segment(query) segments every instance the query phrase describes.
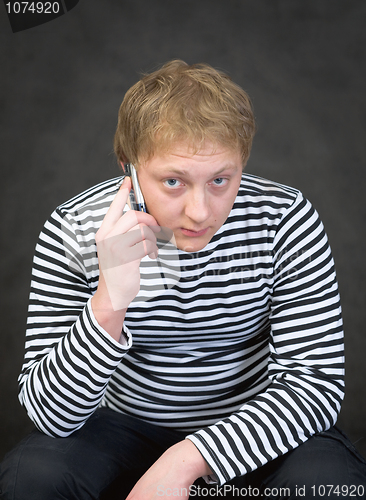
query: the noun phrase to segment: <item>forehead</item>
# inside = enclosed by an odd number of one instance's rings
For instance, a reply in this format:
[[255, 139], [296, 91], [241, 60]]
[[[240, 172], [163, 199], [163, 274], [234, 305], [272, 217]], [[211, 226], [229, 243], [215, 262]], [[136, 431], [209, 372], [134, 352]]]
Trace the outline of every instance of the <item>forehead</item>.
[[194, 147], [186, 143], [177, 143], [168, 149], [159, 149], [149, 158], [145, 161], [141, 162], [141, 166], [148, 169], [161, 170], [179, 168], [189, 169], [198, 167], [215, 170], [219, 167], [221, 168], [236, 169], [242, 167], [242, 159], [240, 150], [234, 150], [225, 146], [220, 144], [206, 143], [199, 147]]

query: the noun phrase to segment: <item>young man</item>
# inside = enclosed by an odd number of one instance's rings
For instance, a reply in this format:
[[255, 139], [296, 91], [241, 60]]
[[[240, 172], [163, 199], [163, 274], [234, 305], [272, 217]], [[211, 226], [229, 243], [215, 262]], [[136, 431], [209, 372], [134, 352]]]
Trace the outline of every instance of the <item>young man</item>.
[[299, 191], [242, 172], [249, 156], [255, 128], [252, 109], [247, 94], [222, 73], [206, 65], [189, 66], [177, 60], [146, 76], [128, 91], [121, 106], [114, 147], [119, 161], [135, 165], [148, 213], [131, 210], [127, 205], [131, 184], [130, 177], [104, 182], [57, 208], [43, 228], [35, 253], [24, 366], [20, 378], [20, 400], [38, 429], [8, 455], [2, 466], [2, 499], [73, 499], [120, 498], [150, 500], [166, 496], [265, 496], [270, 498], [321, 497], [326, 484], [328, 496], [365, 495], [366, 464], [343, 434], [334, 427], [343, 397], [343, 333], [337, 282], [328, 242], [318, 215]]

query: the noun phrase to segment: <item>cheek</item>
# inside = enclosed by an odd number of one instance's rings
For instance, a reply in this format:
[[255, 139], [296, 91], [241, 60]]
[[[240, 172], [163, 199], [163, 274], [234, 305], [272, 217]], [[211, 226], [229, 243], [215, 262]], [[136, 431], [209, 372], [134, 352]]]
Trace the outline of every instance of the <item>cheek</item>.
[[231, 211], [234, 202], [231, 198], [228, 200], [226, 200], [221, 203], [217, 203], [214, 208], [213, 215], [216, 222], [224, 223]]
[[169, 228], [172, 227], [177, 220], [179, 216], [179, 209], [176, 205], [172, 200], [162, 200], [158, 203], [156, 201], [152, 201], [151, 205], [148, 205], [150, 214], [154, 217], [160, 226], [164, 226]]

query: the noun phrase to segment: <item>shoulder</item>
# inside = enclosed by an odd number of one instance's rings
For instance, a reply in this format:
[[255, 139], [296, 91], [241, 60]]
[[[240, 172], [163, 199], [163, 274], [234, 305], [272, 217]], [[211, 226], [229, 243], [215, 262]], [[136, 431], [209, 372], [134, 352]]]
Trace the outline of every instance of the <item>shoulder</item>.
[[297, 205], [304, 202], [304, 198], [299, 190], [279, 183], [250, 174], [243, 174], [239, 190], [231, 212], [231, 216], [248, 220], [253, 219], [253, 223], [257, 222], [261, 219], [270, 220], [274, 223], [279, 221], [288, 211], [296, 210]]
[[64, 238], [65, 234], [76, 234], [83, 238], [87, 237], [92, 238], [100, 226], [109, 207], [117, 193], [122, 176], [120, 176], [100, 183], [84, 191], [58, 206], [51, 214], [44, 226], [43, 233], [48, 233], [53, 237], [60, 233], [60, 237]]
[[275, 202], [286, 205], [291, 205], [301, 194], [299, 190], [273, 181], [269, 180], [250, 174], [244, 173], [242, 176], [241, 184], [239, 189], [237, 201], [248, 200], [267, 202]]
[[81, 213], [85, 211], [103, 211], [103, 207], [107, 209], [118, 191], [120, 181], [122, 180], [123, 176], [122, 176], [104, 181], [92, 187], [73, 197], [59, 206], [58, 206], [56, 210], [63, 215]]
[[287, 238], [300, 238], [303, 245], [310, 232], [323, 238], [324, 228], [318, 213], [310, 202], [298, 189], [249, 174], [243, 174], [240, 188], [232, 212], [234, 216], [229, 219], [241, 224], [248, 230], [256, 234], [260, 232], [271, 235], [274, 241], [278, 241], [281, 245]]

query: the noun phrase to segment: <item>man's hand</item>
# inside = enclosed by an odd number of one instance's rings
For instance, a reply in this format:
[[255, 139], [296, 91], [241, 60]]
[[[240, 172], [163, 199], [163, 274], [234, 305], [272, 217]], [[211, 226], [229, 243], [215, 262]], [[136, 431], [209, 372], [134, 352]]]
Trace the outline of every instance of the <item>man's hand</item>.
[[116, 195], [96, 235], [99, 265], [99, 281], [98, 288], [91, 302], [94, 315], [101, 326], [117, 340], [119, 340], [126, 310], [139, 291], [140, 285], [140, 276], [139, 267], [141, 259], [147, 255], [155, 259], [158, 254], [155, 233], [160, 231], [158, 224], [152, 216], [146, 213], [131, 210], [123, 214], [131, 187], [131, 178], [126, 177], [119, 191]]
[[155, 500], [163, 496], [163, 491], [166, 495], [173, 496], [175, 491], [181, 498], [189, 498], [189, 489], [196, 479], [202, 476], [211, 474], [211, 471], [199, 451], [192, 442], [187, 439], [169, 448], [150, 468], [140, 479], [136, 484], [128, 496], [126, 500]]

